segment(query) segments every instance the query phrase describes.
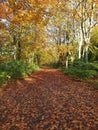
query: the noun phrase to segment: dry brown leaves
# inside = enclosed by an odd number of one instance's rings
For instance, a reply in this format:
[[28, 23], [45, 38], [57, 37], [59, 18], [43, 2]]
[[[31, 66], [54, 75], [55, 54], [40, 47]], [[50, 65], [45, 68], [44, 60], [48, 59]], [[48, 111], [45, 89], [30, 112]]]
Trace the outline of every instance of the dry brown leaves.
[[57, 70], [49, 68], [44, 68], [44, 69], [38, 72], [36, 72], [30, 77], [24, 79], [11, 81], [3, 92], [2, 96], [0, 99], [0, 130], [98, 130], [98, 91], [91, 86], [87, 86], [85, 83], [77, 81], [65, 75], [61, 72]]

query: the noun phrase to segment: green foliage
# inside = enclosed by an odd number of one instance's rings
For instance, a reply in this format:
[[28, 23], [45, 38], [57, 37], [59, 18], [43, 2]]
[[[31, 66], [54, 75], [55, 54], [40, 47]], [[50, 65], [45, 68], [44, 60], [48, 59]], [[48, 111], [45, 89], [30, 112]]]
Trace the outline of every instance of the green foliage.
[[98, 60], [98, 26], [95, 26], [92, 31], [92, 34], [90, 39], [89, 52], [89, 60], [91, 61]]
[[12, 61], [10, 62], [9, 62], [1, 64], [0, 69], [5, 72], [12, 78], [17, 78], [25, 75], [26, 73], [26, 64], [21, 61]]
[[96, 71], [92, 70], [84, 70], [73, 68], [69, 68], [71, 69], [67, 69], [64, 71], [65, 73], [73, 76], [81, 79], [85, 79], [92, 78], [92, 77], [96, 76], [97, 72], [96, 74]]
[[7, 79], [14, 78], [25, 77], [26, 75], [31, 73], [34, 72], [34, 71], [39, 69], [40, 68], [36, 65], [29, 65], [26, 63], [22, 61], [13, 61], [9, 62], [0, 64], [0, 85], [4, 84], [9, 80]]
[[39, 70], [39, 66], [38, 66], [34, 64], [32, 65], [27, 68], [27, 73], [29, 74], [35, 71], [35, 70]]
[[7, 83], [8, 79], [10, 79], [10, 76], [5, 72], [0, 72], [0, 85], [3, 85]]
[[77, 68], [77, 69], [88, 70], [94, 70], [98, 71], [98, 63], [96, 62], [90, 63], [86, 63], [82, 61], [74, 61], [72, 65], [70, 66]]
[[92, 31], [92, 33], [90, 41], [92, 45], [93, 46], [94, 46], [98, 47], [98, 26], [95, 26]]
[[80, 61], [75, 61], [71, 66], [70, 65], [68, 69], [64, 69], [63, 71], [67, 74], [80, 79], [87, 79], [92, 78], [98, 75], [98, 64], [96, 63], [87, 63]]

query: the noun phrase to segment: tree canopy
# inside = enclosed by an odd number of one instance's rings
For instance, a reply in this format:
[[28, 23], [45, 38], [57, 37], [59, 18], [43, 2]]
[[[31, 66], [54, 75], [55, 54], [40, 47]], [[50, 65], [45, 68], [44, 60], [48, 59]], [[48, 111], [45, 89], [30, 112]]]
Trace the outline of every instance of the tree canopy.
[[[95, 40], [96, 35], [98, 28], [98, 4], [97, 0], [67, 0], [69, 1], [63, 0], [43, 0], [45, 1], [39, 0], [2, 0], [0, 3], [0, 60], [3, 61], [20, 60], [22, 59], [27, 61], [28, 62], [33, 62], [45, 64], [51, 62], [60, 62], [61, 64], [65, 64], [67, 67], [67, 62], [70, 61], [72, 62], [75, 59], [81, 59], [86, 61], [87, 63], [90, 59], [90, 56], [88, 56], [92, 54], [97, 56], [97, 52], [96, 54], [92, 52], [90, 48], [92, 48], [96, 50], [97, 46], [97, 37]], [[95, 27], [96, 31], [94, 32], [93, 30]]]

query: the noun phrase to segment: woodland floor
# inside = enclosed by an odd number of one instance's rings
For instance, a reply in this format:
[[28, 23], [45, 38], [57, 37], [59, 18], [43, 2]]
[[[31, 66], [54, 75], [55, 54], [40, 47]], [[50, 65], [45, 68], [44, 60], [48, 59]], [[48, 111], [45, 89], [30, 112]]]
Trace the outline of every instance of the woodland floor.
[[4, 89], [0, 98], [0, 130], [98, 130], [98, 90], [94, 89], [92, 86], [88, 86], [84, 83], [73, 79], [59, 71], [55, 69], [48, 68], [44, 68], [44, 69], [34, 73], [29, 77], [24, 79], [14, 80], [8, 83], [7, 87]]

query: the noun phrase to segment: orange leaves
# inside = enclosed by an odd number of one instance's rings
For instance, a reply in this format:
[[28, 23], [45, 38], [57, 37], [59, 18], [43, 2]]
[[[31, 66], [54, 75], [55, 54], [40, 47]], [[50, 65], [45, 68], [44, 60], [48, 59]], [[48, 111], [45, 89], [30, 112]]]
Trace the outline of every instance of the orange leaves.
[[8, 18], [10, 14], [11, 15], [12, 14], [12, 10], [8, 5], [7, 3], [2, 3], [1, 1], [0, 6], [0, 18]]
[[4, 7], [3, 3], [0, 3], [0, 18], [5, 18], [6, 16], [6, 11]]
[[19, 1], [13, 0], [8, 0], [9, 4], [9, 5], [13, 10], [14, 13], [15, 11], [21, 9], [25, 9], [25, 5], [23, 0], [17, 0]]
[[31, 12], [27, 12], [25, 11], [19, 10], [16, 15], [15, 14], [11, 21], [12, 22], [18, 24], [28, 23], [32, 22], [33, 16]]
[[[25, 1], [21, 0], [15, 1], [17, 0], [8, 0], [8, 2], [1, 2], [0, 5], [0, 17], [5, 18], [7, 17], [11, 18], [11, 22], [15, 23], [16, 24], [22, 24], [24, 22], [31, 22], [35, 24], [39, 23], [39, 22], [43, 21], [44, 15], [48, 14], [45, 12], [47, 12], [46, 10], [49, 6], [49, 5], [53, 6], [51, 5], [56, 5], [58, 2], [58, 0], [53, 0], [55, 1], [49, 0], [27, 0]], [[11, 16], [11, 17], [8, 16], [12, 15]]]
[[45, 1], [41, 0], [28, 0], [29, 3], [33, 5], [31, 6], [38, 6], [44, 8], [46, 8], [49, 4], [54, 5], [60, 1], [58, 0], [43, 0]]
[[23, 40], [27, 41], [32, 39], [32, 35], [28, 35], [24, 37]]

